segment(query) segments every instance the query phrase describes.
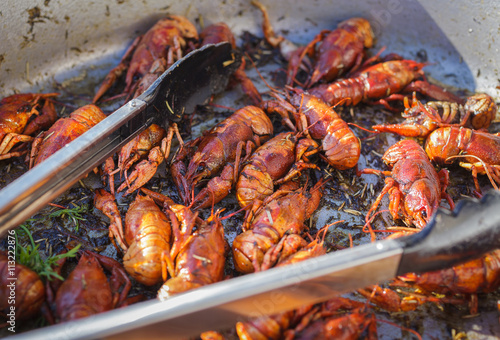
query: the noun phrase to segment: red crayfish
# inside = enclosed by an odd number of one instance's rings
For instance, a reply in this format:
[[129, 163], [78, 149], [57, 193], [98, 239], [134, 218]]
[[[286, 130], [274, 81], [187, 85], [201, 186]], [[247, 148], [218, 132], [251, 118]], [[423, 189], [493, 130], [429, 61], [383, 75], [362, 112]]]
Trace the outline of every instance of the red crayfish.
[[405, 119], [404, 123], [389, 125], [375, 125], [371, 127], [378, 132], [389, 132], [408, 137], [415, 137], [426, 138], [431, 132], [440, 127], [451, 126], [458, 126], [471, 127], [475, 129], [486, 129], [496, 117], [497, 107], [493, 99], [488, 94], [478, 94], [468, 97], [465, 106], [455, 102], [437, 101], [430, 102], [423, 104], [417, 100], [414, 92], [412, 104], [410, 107], [406, 98], [405, 101], [405, 111], [401, 114]]
[[[121, 265], [116, 261], [108, 257], [88, 251], [82, 251], [78, 264], [64, 281], [58, 287], [56, 292], [53, 292], [53, 287], [47, 284], [47, 301], [51, 304], [55, 301], [55, 313], [60, 322], [74, 320], [107, 311], [116, 308], [125, 302], [131, 286], [131, 284]], [[46, 315], [49, 322], [54, 323], [54, 317], [48, 309]], [[103, 270], [103, 267], [112, 274], [109, 280]], [[62, 264], [58, 268], [60, 272]]]
[[166, 280], [168, 270], [172, 270], [173, 266], [170, 259], [171, 240], [171, 226], [168, 218], [150, 197], [139, 195], [129, 207], [125, 219], [125, 232], [123, 229], [120, 215], [113, 195], [100, 188], [96, 193], [95, 200], [95, 206], [108, 216], [111, 220], [110, 233], [111, 240], [116, 240], [125, 253], [123, 260], [125, 270], [137, 281], [145, 285], [153, 285]]
[[51, 128], [33, 141], [30, 162], [30, 168], [37, 165], [49, 157], [64, 146], [72, 141], [87, 131], [101, 121], [107, 117], [96, 105], [90, 104], [82, 107], [71, 113], [69, 117], [59, 119], [53, 124]]
[[449, 295], [462, 294], [471, 295], [470, 308], [471, 314], [475, 315], [478, 311], [477, 293], [489, 293], [495, 291], [500, 285], [500, 250], [496, 250], [481, 257], [450, 268], [420, 274], [410, 273], [399, 277], [392, 285], [397, 286], [403, 285], [399, 281], [404, 281], [403, 286], [412, 285], [417, 287], [426, 292]]
[[[365, 48], [370, 48], [373, 44], [373, 34], [370, 23], [366, 19], [360, 18], [353, 18], [340, 22], [334, 31], [321, 31], [307, 46], [298, 48], [291, 48], [291, 43], [281, 36], [276, 36], [271, 26], [266, 7], [254, 0], [252, 4], [258, 8], [262, 12], [263, 18], [263, 30], [266, 41], [273, 47], [280, 47], [283, 56], [289, 63], [287, 72], [288, 76], [287, 83], [291, 85], [298, 71], [299, 67], [305, 68], [314, 68], [306, 87], [309, 87], [321, 80], [328, 82], [333, 80], [349, 71], [353, 71], [360, 66], [364, 57]], [[305, 56], [312, 56], [314, 66], [311, 67], [311, 60]]]
[[[273, 132], [272, 124], [269, 118], [260, 108], [253, 106], [247, 106], [237, 111], [198, 138], [185, 144], [173, 159], [171, 169], [173, 179], [185, 204], [191, 204], [194, 209], [206, 208], [213, 203], [217, 203], [228, 194], [237, 177], [243, 149], [248, 157], [252, 149], [270, 136]], [[190, 195], [194, 188], [205, 178], [212, 178], [191, 202]]]
[[44, 94], [28, 93], [26, 94], [16, 94], [3, 98], [0, 102], [0, 160], [22, 155], [28, 151], [20, 151], [10, 152], [17, 143], [24, 142], [29, 142], [33, 140], [33, 135], [43, 129], [48, 129], [57, 119], [57, 113], [51, 98], [60, 95], [57, 93], [50, 93]]
[[444, 127], [433, 131], [428, 137], [425, 144], [425, 150], [430, 159], [439, 164], [444, 164], [449, 163], [458, 158], [464, 159], [458, 164], [472, 172], [476, 189], [476, 194], [480, 195], [481, 191], [477, 178], [477, 174], [487, 174], [493, 186], [497, 188], [496, 183], [500, 183], [500, 134], [491, 134], [487, 132], [479, 131], [461, 127]]
[[[315, 54], [317, 54], [314, 70], [308, 82], [307, 86], [309, 87], [321, 80], [326, 82], [330, 82], [349, 71], [353, 71], [360, 66], [364, 57], [365, 48], [370, 48], [373, 44], [373, 33], [369, 22], [363, 18], [350, 18], [338, 24], [337, 29], [319, 35], [323, 36]], [[316, 45], [314, 41], [311, 47], [313, 48]]]
[[[144, 90], [149, 86], [145, 85], [139, 86], [140, 82], [152, 83], [158, 76], [178, 59], [182, 57], [189, 41], [198, 39], [198, 33], [195, 27], [187, 18], [180, 16], [172, 15], [160, 20], [143, 35], [135, 39], [133, 43], [126, 52], [119, 65], [112, 69], [106, 77], [93, 99], [94, 104], [107, 92], [120, 76], [127, 70], [125, 81], [126, 85], [124, 92], [130, 97], [138, 87]], [[148, 77], [144, 78], [148, 74], [153, 75]], [[157, 71], [158, 67], [162, 70]], [[139, 77], [139, 81], [135, 80]]]
[[282, 188], [266, 198], [256, 210], [249, 211], [247, 218], [243, 227], [244, 232], [236, 236], [233, 242], [232, 249], [235, 267], [239, 271], [243, 273], [249, 273], [254, 271], [256, 266], [260, 266], [263, 262], [265, 253], [274, 245], [278, 244], [285, 234], [301, 234], [307, 227], [303, 224], [314, 212], [318, 208], [322, 195], [322, 187], [325, 181], [320, 181], [308, 191], [304, 188], [293, 190]]
[[[175, 266], [170, 278], [163, 284], [158, 293], [158, 299], [164, 300], [173, 295], [199, 287], [223, 280], [226, 255], [224, 233], [223, 227], [218, 218], [217, 213], [212, 215], [209, 221], [199, 224], [197, 230], [192, 234], [192, 230], [195, 224], [197, 215], [188, 212], [187, 216], [190, 218], [186, 221], [186, 210], [190, 209], [180, 206], [184, 209], [179, 210], [176, 206], [172, 206], [171, 210], [167, 210], [170, 216], [172, 223], [174, 235], [181, 234], [186, 236], [184, 240], [177, 243], [177, 250], [172, 254], [172, 258], [175, 262]], [[180, 221], [182, 227], [178, 226]]]
[[274, 186], [286, 181], [298, 174], [302, 170], [308, 168], [317, 168], [317, 166], [309, 162], [307, 157], [316, 152], [318, 147], [316, 142], [308, 138], [300, 138], [297, 134], [290, 132], [285, 132], [277, 135], [255, 150], [243, 167], [236, 183], [236, 196], [241, 207], [245, 207], [252, 203], [255, 205], [263, 200], [274, 192]]
[[375, 316], [373, 312], [369, 310], [365, 303], [342, 297], [336, 297], [325, 302], [313, 309], [307, 314], [303, 316], [298, 324], [295, 328], [285, 332], [285, 339], [289, 340], [296, 339], [318, 339], [322, 338], [333, 339], [360, 339], [364, 334], [366, 339], [377, 339], [377, 324]]
[[338, 80], [328, 84], [321, 84], [311, 88], [309, 93], [323, 99], [328, 105], [339, 105], [354, 106], [361, 102], [369, 103], [372, 102], [378, 102], [393, 110], [387, 101], [393, 99], [402, 99], [400, 92], [421, 92], [437, 100], [444, 100], [454, 102], [462, 102], [462, 99], [437, 86], [424, 81], [416, 81], [424, 75], [422, 68], [426, 65], [412, 60], [402, 60], [391, 60], [375, 64], [367, 67], [354, 74], [352, 77]]
[[389, 209], [394, 219], [399, 219], [399, 211], [407, 224], [414, 225], [419, 228], [423, 228], [439, 206], [441, 199], [446, 199], [453, 210], [454, 204], [451, 198], [445, 191], [448, 184], [448, 171], [444, 169], [437, 173], [422, 147], [413, 140], [402, 140], [390, 147], [383, 155], [382, 160], [391, 167], [392, 171], [384, 171], [372, 169], [363, 169], [360, 173], [369, 174], [382, 174], [389, 176], [385, 180], [385, 186], [367, 213], [366, 220], [369, 224], [371, 217], [386, 194], [390, 195]]
[[345, 121], [330, 107], [322, 100], [312, 95], [305, 93], [296, 93], [287, 101], [276, 95], [274, 100], [265, 101], [261, 105], [265, 111], [269, 113], [276, 112], [283, 118], [284, 123], [295, 131], [295, 127], [288, 117], [290, 112], [293, 116], [299, 131], [304, 131], [305, 135], [310, 135], [312, 139], [321, 141], [321, 146], [325, 155], [322, 157], [333, 167], [340, 170], [352, 168], [356, 166], [360, 156], [360, 152], [361, 148], [359, 140], [354, 134]]

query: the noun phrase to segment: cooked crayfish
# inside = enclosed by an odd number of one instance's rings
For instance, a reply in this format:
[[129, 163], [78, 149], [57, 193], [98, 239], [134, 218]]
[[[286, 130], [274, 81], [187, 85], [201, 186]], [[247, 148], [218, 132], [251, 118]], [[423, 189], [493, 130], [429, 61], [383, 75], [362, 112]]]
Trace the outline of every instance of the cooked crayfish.
[[[47, 301], [51, 304], [55, 302], [55, 309], [56, 319], [62, 322], [78, 319], [110, 310], [120, 306], [126, 299], [130, 289], [131, 285], [130, 281], [123, 269], [120, 263], [108, 257], [88, 251], [82, 251], [78, 264], [60, 286], [55, 293], [55, 297], [50, 285], [47, 285]], [[48, 309], [46, 316], [52, 324], [55, 320]], [[109, 280], [103, 270], [103, 267], [112, 274]]]
[[38, 314], [45, 300], [45, 291], [44, 284], [37, 273], [25, 266], [15, 262], [14, 256], [8, 255], [12, 253], [5, 253], [0, 250], [0, 312], [9, 320], [18, 321], [28, 319]]
[[340, 170], [352, 168], [356, 166], [359, 160], [361, 147], [359, 139], [355, 135], [344, 120], [330, 107], [323, 101], [316, 97], [306, 93], [295, 93], [290, 99], [286, 100], [277, 95], [273, 94], [275, 99], [263, 102], [261, 106], [266, 112], [270, 113], [275, 112], [281, 115], [285, 124], [295, 131], [295, 127], [289, 117], [290, 112], [294, 118], [298, 129], [315, 140], [321, 141], [321, 146], [325, 156], [322, 157], [333, 167]]
[[487, 174], [494, 188], [498, 189], [496, 184], [500, 184], [500, 133], [492, 134], [485, 132], [460, 127], [443, 127], [432, 132], [428, 137], [425, 144], [425, 151], [431, 160], [441, 165], [453, 162], [455, 159], [462, 158], [459, 165], [471, 171], [474, 181], [477, 195], [481, 196], [481, 189], [477, 178], [477, 174]]
[[394, 219], [399, 219], [400, 211], [405, 222], [410, 225], [414, 225], [418, 228], [424, 228], [431, 217], [439, 206], [441, 199], [446, 199], [451, 209], [455, 208], [451, 198], [446, 192], [449, 175], [447, 170], [442, 169], [437, 173], [422, 147], [413, 140], [402, 140], [390, 147], [381, 159], [393, 170], [385, 171], [370, 169], [364, 169], [359, 172], [366, 174], [383, 174], [391, 177], [386, 177], [384, 187], [366, 215], [366, 222], [369, 223], [375, 211], [386, 194], [390, 195], [389, 209]]
[[[154, 174], [158, 165], [163, 161], [163, 154], [152, 150], [161, 144], [165, 135], [165, 130], [156, 124], [152, 124], [124, 146], [121, 149], [118, 156], [118, 167], [116, 170], [113, 156], [109, 157], [103, 165], [103, 172], [108, 177], [110, 190], [113, 195], [115, 193], [114, 186], [114, 174], [120, 171], [120, 178], [125, 172], [125, 182], [120, 186], [118, 191], [122, 191], [126, 186], [130, 186], [127, 194], [137, 189], [149, 180]], [[136, 171], [132, 173], [134, 181], [131, 187], [130, 182], [126, 171], [136, 162], [149, 156], [148, 163], [152, 165], [148, 167], [139, 166], [139, 169], [144, 168], [142, 172]]]
[[[127, 70], [125, 81], [126, 85], [124, 91], [130, 98], [144, 76], [148, 74], [162, 74], [155, 70], [159, 67], [165, 70], [177, 60], [182, 57], [190, 41], [196, 41], [198, 38], [198, 33], [194, 25], [187, 18], [180, 16], [172, 15], [161, 19], [142, 36], [138, 37], [129, 48], [126, 52], [119, 65], [112, 69], [106, 77], [93, 99], [94, 104], [106, 93], [122, 74]], [[148, 87], [143, 85], [139, 87], [144, 89]], [[151, 82], [151, 79], [146, 79], [147, 82]]]
[[274, 245], [279, 243], [282, 238], [287, 234], [301, 234], [307, 227], [303, 224], [314, 212], [318, 208], [322, 195], [323, 180], [321, 180], [307, 192], [306, 187], [291, 191], [287, 189], [280, 189], [265, 199], [262, 204], [255, 210], [249, 211], [245, 223], [242, 228], [244, 232], [236, 236], [233, 242], [232, 249], [235, 267], [239, 271], [243, 273], [248, 273], [253, 272], [256, 266], [260, 266], [263, 262], [265, 253]]
[[243, 167], [236, 183], [236, 196], [241, 207], [245, 207], [252, 203], [256, 204], [258, 200], [261, 201], [274, 192], [274, 186], [290, 179], [297, 175], [302, 170], [308, 168], [319, 168], [314, 164], [310, 163], [306, 158], [317, 151], [318, 146], [316, 142], [308, 138], [302, 138], [295, 133], [285, 132], [277, 135], [255, 150]]
[[149, 196], [138, 195], [129, 207], [125, 219], [125, 231], [123, 231], [121, 217], [113, 195], [110, 194], [103, 189], [99, 189], [96, 193], [95, 200], [95, 206], [108, 216], [111, 222], [110, 231], [110, 238], [118, 243], [125, 253], [123, 260], [124, 267], [128, 274], [140, 283], [150, 286], [166, 280], [168, 271], [172, 268], [169, 254], [171, 249], [171, 226], [168, 218]]
[[[219, 22], [206, 27], [201, 33], [200, 31], [201, 46], [208, 44], [216, 44], [222, 42], [230, 42], [234, 50], [236, 47], [235, 39], [233, 34], [225, 22]], [[248, 96], [254, 105], [258, 105], [262, 99], [260, 94], [252, 81], [248, 77], [245, 71], [246, 63], [244, 58], [242, 56], [242, 62], [240, 66], [233, 74], [231, 78], [231, 82], [239, 83], [243, 92]]]
[[[175, 123], [168, 127], [167, 135], [165, 137], [165, 130], [156, 124], [153, 124], [124, 146], [119, 153], [118, 168], [120, 171], [125, 173], [125, 180], [116, 191], [120, 192], [126, 189], [125, 196], [138, 189], [148, 182], [155, 174], [158, 168], [163, 161], [169, 157], [173, 137], [175, 132], [179, 141], [183, 144], [176, 124]], [[136, 164], [133, 171], [128, 176], [126, 170], [131, 167], [134, 162], [147, 156], [147, 158]], [[112, 175], [119, 170], [108, 171], [111, 190], [113, 180]]]
[[266, 8], [260, 3], [254, 0], [251, 3], [258, 8], [262, 12], [263, 18], [262, 26], [265, 39], [273, 47], [280, 47], [283, 57], [289, 62], [287, 74], [288, 74], [287, 84], [291, 86], [300, 67], [307, 69], [311, 63], [309, 58], [304, 61], [307, 55], [313, 57], [313, 70], [307, 85], [308, 88], [321, 80], [329, 82], [351, 70], [355, 69], [361, 65], [364, 56], [365, 48], [370, 48], [373, 44], [373, 33], [369, 21], [363, 18], [354, 18], [348, 19], [339, 23], [336, 29], [332, 31], [325, 30], [321, 32], [305, 47], [291, 48], [291, 43], [281, 36], [277, 36], [272, 28]]
[[349, 71], [353, 71], [361, 65], [364, 57], [365, 48], [370, 48], [373, 44], [373, 33], [369, 21], [363, 18], [352, 18], [341, 22], [336, 29], [326, 34], [317, 48], [315, 66], [307, 85], [309, 87], [321, 80], [326, 82], [330, 82]]
[[422, 68], [427, 65], [411, 60], [406, 60], [392, 60], [375, 64], [365, 68], [356, 73], [352, 77], [335, 81], [329, 84], [321, 84], [311, 88], [309, 93], [323, 99], [329, 105], [337, 105], [354, 106], [361, 102], [368, 103], [380, 103], [392, 110], [394, 109], [389, 105], [388, 100], [397, 99], [402, 99], [400, 92], [416, 91], [418, 92], [422, 90], [426, 95], [438, 100], [445, 100], [455, 102], [463, 102], [460, 98], [435, 85], [432, 85], [425, 81], [419, 81], [416, 86], [416, 80], [424, 76]]
[[25, 94], [16, 94], [3, 98], [0, 102], [0, 160], [18, 156], [25, 154], [28, 151], [20, 151], [10, 152], [17, 143], [24, 142], [29, 142], [33, 140], [33, 135], [43, 129], [49, 128], [57, 119], [57, 113], [54, 107], [54, 104], [51, 98], [60, 95], [57, 93], [50, 93], [44, 94], [29, 93]]
[[[185, 204], [190, 204], [195, 209], [205, 208], [227, 196], [236, 179], [241, 160], [243, 148], [246, 152], [245, 158], [249, 156], [252, 149], [259, 145], [273, 133], [273, 127], [270, 119], [260, 108], [253, 106], [246, 106], [237, 111], [198, 138], [185, 144], [174, 158], [171, 168], [172, 177]], [[190, 199], [192, 190], [205, 178], [212, 178], [193, 200]]]
[[218, 213], [213, 213], [208, 222], [204, 222], [200, 224], [195, 232], [191, 233], [196, 221], [197, 214], [193, 214], [189, 208], [179, 205], [172, 205], [166, 210], [171, 218], [174, 235], [184, 236], [183, 240], [176, 241], [177, 248], [172, 254], [172, 259], [175, 260], [175, 267], [170, 278], [163, 284], [158, 293], [158, 297], [161, 301], [167, 299], [173, 295], [223, 280], [226, 255], [224, 233], [223, 227], [218, 217]]
[[238, 322], [236, 325], [236, 331], [240, 340], [275, 340], [282, 339], [284, 332], [292, 327], [295, 327], [298, 321], [310, 311], [313, 307], [312, 305], [308, 305], [295, 310], [288, 311], [268, 316], [261, 316], [245, 322]]
[[30, 162], [30, 168], [37, 165], [49, 157], [57, 151], [75, 139], [107, 117], [97, 106], [90, 104], [82, 107], [72, 112], [69, 117], [59, 119], [53, 124], [51, 128], [33, 141]]
[[372, 129], [379, 132], [389, 132], [408, 137], [413, 137], [426, 138], [433, 131], [438, 128], [451, 125], [469, 127], [476, 129], [487, 129], [495, 118], [497, 110], [497, 107], [493, 99], [488, 94], [478, 94], [468, 97], [467, 101], [464, 105], [454, 102], [435, 101], [424, 104], [417, 100], [414, 92], [414, 94], [411, 107], [408, 103], [407, 99], [405, 99], [405, 111], [401, 114], [406, 119], [403, 123], [390, 125], [373, 125]]
[[[476, 295], [482, 293], [489, 293], [495, 291], [500, 285], [500, 250], [496, 250], [486, 254], [481, 257], [447, 269], [418, 274], [410, 273], [397, 278], [404, 282], [415, 286], [429, 293], [446, 294], [460, 294], [471, 295], [470, 308], [471, 314], [477, 314], [478, 310], [477, 299]], [[397, 286], [401, 285], [397, 280], [392, 285]]]
[[295, 328], [285, 332], [285, 339], [289, 340], [296, 339], [358, 339], [365, 335], [363, 338], [368, 339], [377, 339], [377, 324], [374, 313], [364, 303], [341, 297], [337, 297], [323, 303], [318, 307], [313, 309], [303, 317]]

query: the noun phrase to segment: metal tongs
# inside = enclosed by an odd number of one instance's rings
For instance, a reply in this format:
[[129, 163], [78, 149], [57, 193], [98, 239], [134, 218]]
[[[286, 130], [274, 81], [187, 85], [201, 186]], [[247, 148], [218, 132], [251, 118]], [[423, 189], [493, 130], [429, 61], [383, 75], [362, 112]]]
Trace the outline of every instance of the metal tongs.
[[16, 339], [93, 339], [97, 338], [116, 339], [176, 339], [196, 336], [207, 330], [222, 330], [233, 326], [239, 321], [248, 321], [252, 318], [273, 314], [324, 301], [339, 294], [386, 281], [409, 272], [423, 272], [446, 268], [479, 256], [500, 246], [500, 192], [495, 190], [486, 194], [481, 201], [474, 199], [461, 200], [453, 212], [440, 209], [425, 228], [420, 232], [411, 236], [379, 241], [331, 253], [291, 265], [229, 279], [174, 296], [165, 301], [151, 300], [81, 319], [31, 331], [14, 337]]
[[8, 231], [22, 223], [52, 200], [61, 194], [142, 131], [154, 123], [168, 127], [169, 122], [179, 122], [184, 112], [190, 113], [197, 104], [201, 104], [212, 94], [225, 89], [231, 76], [241, 63], [229, 43], [222, 43], [215, 45], [207, 45], [190, 53], [178, 61], [160, 76], [143, 94], [127, 103], [94, 127], [67, 145], [40, 164], [20, 177], [0, 191], [0, 237], [4, 236]]
[[[199, 335], [202, 331], [223, 329], [234, 326], [237, 321], [247, 321], [255, 317], [273, 314], [326, 300], [336, 295], [385, 281], [409, 272], [423, 272], [446, 268], [479, 256], [500, 247], [500, 191], [490, 191], [481, 200], [467, 199], [459, 202], [453, 212], [440, 209], [423, 230], [411, 236], [381, 241], [331, 253], [288, 266], [234, 278], [177, 295], [163, 302], [155, 299], [81, 319], [31, 331], [12, 337], [18, 339], [84, 339], [107, 338], [127, 339], [148, 338], [174, 339]], [[179, 112], [208, 96], [210, 90], [224, 88], [229, 75], [238, 65], [238, 58], [233, 55], [228, 43], [203, 48], [180, 61], [170, 69], [144, 94], [128, 103], [95, 127], [0, 192], [0, 235], [4, 233], [28, 217], [40, 207], [65, 190], [144, 128], [158, 119], [165, 121], [165, 113], [170, 121], [180, 120]], [[170, 106], [175, 112], [171, 114], [166, 106]], [[193, 92], [191, 86], [200, 87]], [[184, 99], [183, 91], [189, 94]]]

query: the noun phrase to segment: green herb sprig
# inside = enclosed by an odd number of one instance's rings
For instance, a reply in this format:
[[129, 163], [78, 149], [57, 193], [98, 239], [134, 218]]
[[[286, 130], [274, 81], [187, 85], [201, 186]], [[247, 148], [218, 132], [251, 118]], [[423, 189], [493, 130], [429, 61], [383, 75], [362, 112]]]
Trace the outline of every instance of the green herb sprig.
[[[39, 276], [51, 281], [55, 278], [62, 280], [65, 279], [53, 270], [59, 260], [66, 258], [74, 257], [81, 246], [81, 243], [74, 248], [65, 253], [56, 255], [52, 255], [44, 260], [40, 254], [39, 249], [40, 244], [35, 244], [30, 231], [25, 225], [21, 225], [19, 229], [17, 229], [15, 233], [16, 241], [16, 256], [17, 262], [26, 266], [36, 272]], [[21, 235], [21, 233], [26, 233], [30, 240], [30, 244], [26, 246], [21, 245], [18, 239], [18, 234]]]
[[80, 206], [73, 204], [76, 206], [73, 208], [60, 209], [52, 212], [47, 216], [50, 218], [60, 217], [63, 218], [67, 215], [73, 222], [75, 225], [75, 231], [78, 231], [79, 227], [79, 221], [83, 221], [86, 220], [81, 214], [88, 212], [88, 205], [84, 204]]

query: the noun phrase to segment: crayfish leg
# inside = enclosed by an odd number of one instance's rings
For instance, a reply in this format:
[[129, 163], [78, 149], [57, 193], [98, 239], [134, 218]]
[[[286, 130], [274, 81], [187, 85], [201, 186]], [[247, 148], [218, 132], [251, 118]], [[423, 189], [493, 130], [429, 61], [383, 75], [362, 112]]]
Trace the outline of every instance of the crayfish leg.
[[113, 244], [119, 253], [120, 251], [115, 242], [115, 239], [120, 246], [123, 250], [123, 251], [127, 251], [128, 248], [124, 240], [124, 231], [120, 213], [116, 204], [114, 196], [105, 190], [103, 189], [97, 189], [95, 193], [94, 202], [95, 208], [101, 211], [110, 219], [111, 223], [109, 227], [109, 236]]
[[14, 145], [20, 142], [29, 142], [33, 140], [33, 137], [30, 136], [13, 133], [9, 133], [4, 136], [4, 137], [1, 144], [0, 145], [0, 155], [2, 155], [6, 154], [11, 150]]
[[450, 195], [446, 192], [446, 190], [449, 184], [449, 174], [448, 170], [444, 169], [441, 169], [438, 173], [439, 180], [441, 185], [441, 197], [445, 199], [448, 203], [450, 207], [450, 210], [454, 210], [455, 206], [455, 204], [453, 200]]
[[191, 204], [194, 210], [211, 207], [210, 206], [219, 202], [228, 195], [235, 181], [232, 164], [228, 164], [223, 169], [220, 176], [212, 178], [207, 184], [205, 188], [203, 188], [193, 200]]
[[262, 27], [265, 39], [270, 45], [274, 47], [278, 47], [285, 38], [281, 36], [277, 36], [274, 31], [272, 26], [267, 12], [267, 8], [262, 4], [255, 0], [251, 0], [251, 4], [258, 8], [261, 12], [263, 17]]
[[137, 164], [134, 170], [129, 177], [126, 176], [125, 182], [118, 188], [117, 192], [122, 192], [128, 185], [129, 187], [127, 191], [126, 191], [124, 195], [127, 195], [142, 187], [145, 184], [153, 177], [156, 172], [158, 167], [164, 160], [164, 156], [162, 151], [160, 147], [156, 147], [151, 150], [147, 160], [144, 160]]
[[[365, 219], [365, 224], [369, 225], [371, 222], [372, 215], [377, 209], [380, 204], [382, 199], [396, 184], [396, 182], [391, 178], [386, 178], [385, 185], [381, 192], [376, 199], [368, 211], [366, 216]], [[372, 241], [375, 241], [375, 236], [376, 235], [372, 234]], [[371, 169], [362, 169], [365, 170], [373, 170]]]
[[35, 159], [40, 149], [42, 143], [44, 139], [45, 133], [41, 133], [39, 136], [34, 139], [32, 143], [30, 155], [29, 160], [29, 169], [31, 169], [33, 167]]
[[300, 161], [296, 163], [295, 163], [287, 174], [282, 178], [274, 182], [275, 185], [279, 185], [286, 182], [291, 180], [296, 177], [300, 175], [303, 170], [308, 169], [315, 169], [320, 170], [320, 168], [315, 164]]
[[18, 157], [24, 155], [29, 151], [26, 150], [24, 151], [18, 151], [5, 154], [4, 155], [0, 155], [0, 160], [2, 160], [14, 157]]
[[234, 72], [233, 77], [240, 85], [242, 90], [250, 99], [254, 105], [258, 106], [262, 102], [262, 98], [260, 94], [252, 81], [248, 77], [245, 71], [245, 61], [242, 57], [242, 63], [238, 69]]
[[132, 55], [135, 49], [138, 45], [142, 37], [141, 35], [135, 39], [131, 45], [127, 50], [121, 60], [119, 65], [112, 69], [105, 78], [99, 89], [97, 91], [92, 101], [95, 104], [111, 87], [122, 74], [127, 70], [128, 66], [128, 60]]
[[[131, 288], [131, 283], [121, 264], [115, 260], [111, 258], [101, 255], [97, 253], [93, 253], [87, 252], [96, 258], [102, 266], [111, 272], [110, 283], [111, 283], [110, 287], [113, 292], [115, 292], [115, 296], [113, 298], [113, 306], [115, 307], [120, 305], [125, 301], [128, 294]], [[119, 294], [118, 292], [121, 286], [122, 288]]]
[[161, 259], [162, 275], [162, 279], [164, 282], [168, 280], [168, 276], [169, 274], [171, 278], [175, 276], [175, 268], [173, 260], [168, 251], [163, 251], [161, 254]]
[[114, 169], [115, 167], [113, 156], [109, 156], [105, 161], [103, 165], [103, 174], [104, 172], [103, 181], [105, 185], [105, 181], [104, 176], [107, 176], [111, 194], [113, 195], [115, 194], [114, 175], [121, 169]]

